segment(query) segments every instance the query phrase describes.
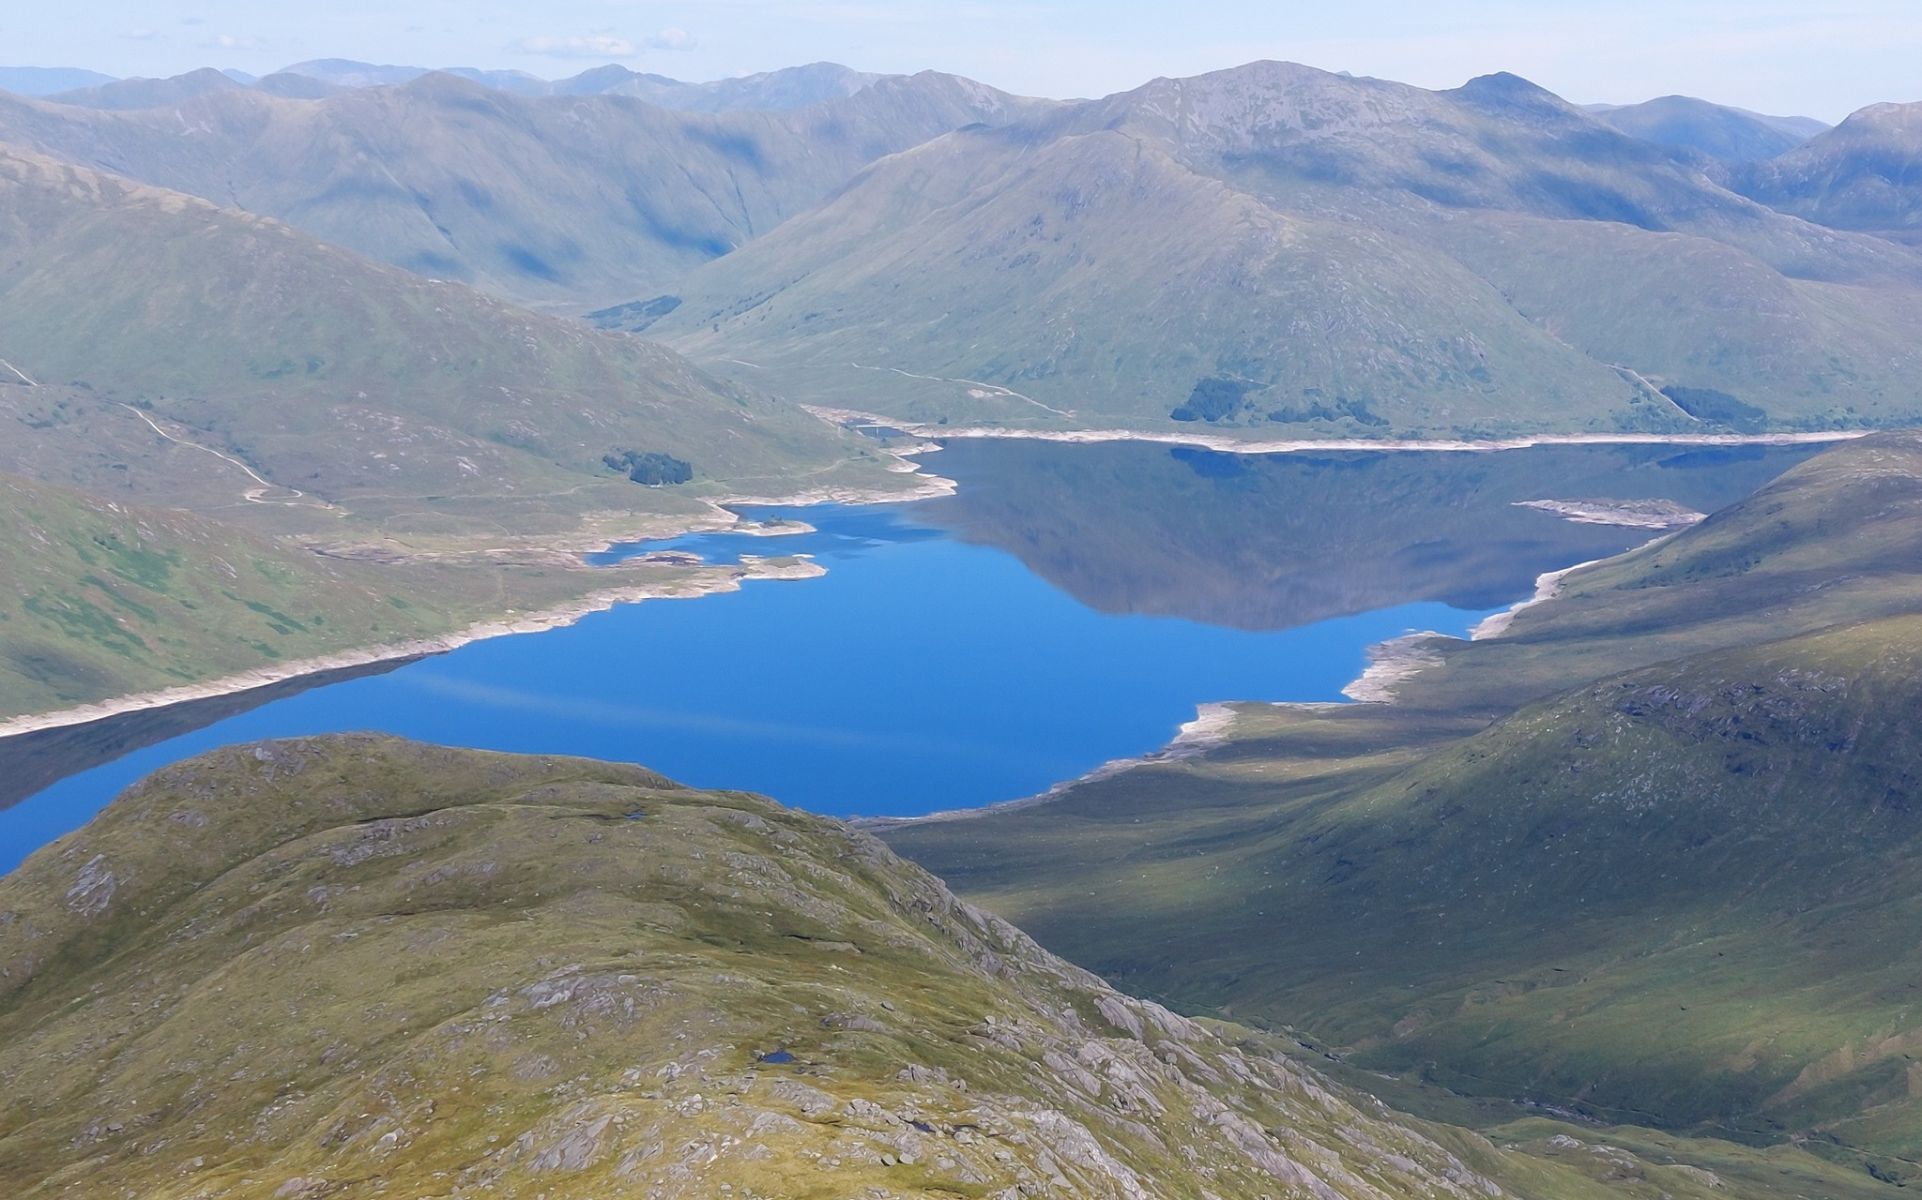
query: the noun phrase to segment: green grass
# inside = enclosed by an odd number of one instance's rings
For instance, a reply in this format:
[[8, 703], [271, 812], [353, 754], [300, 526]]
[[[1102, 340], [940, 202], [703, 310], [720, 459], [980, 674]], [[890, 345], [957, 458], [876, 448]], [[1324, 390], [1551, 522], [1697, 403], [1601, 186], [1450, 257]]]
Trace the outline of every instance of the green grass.
[[0, 473], [0, 502], [9, 517], [0, 528], [0, 563], [6, 564], [10, 588], [0, 599], [0, 717], [48, 711], [233, 675], [270, 663], [299, 660], [448, 634], [504, 613], [560, 606], [600, 589], [647, 585], [692, 595], [740, 574], [736, 568], [648, 566], [592, 569], [557, 554], [516, 563], [424, 556], [392, 562], [320, 556], [306, 545], [182, 511], [130, 506]]
[[[711, 572], [585, 571], [575, 552], [588, 545], [717, 524], [722, 497], [897, 491], [912, 486], [886, 452], [765, 394], [717, 382], [661, 346], [514, 309], [464, 288], [384, 267], [265, 219], [16, 150], [0, 151], [0, 354], [41, 383], [0, 386], [0, 481], [9, 509], [0, 537], [0, 573], [13, 585], [0, 600], [0, 717], [55, 709], [301, 659], [455, 631], [484, 618], [553, 606], [602, 588], [685, 579], [691, 591], [717, 577]], [[643, 488], [606, 469], [601, 458], [620, 446], [669, 452], [694, 464], [695, 480], [680, 488]]]
[[459, 1189], [565, 1198], [629, 1193], [781, 1197], [1066, 1195], [1247, 1198], [1310, 1194], [1359, 1200], [1472, 1192], [1560, 1200], [1647, 1196], [1460, 1131], [1404, 1119], [1291, 1063], [1257, 1040], [1228, 1041], [1067, 966], [861, 833], [739, 793], [691, 791], [632, 766], [456, 751], [361, 735], [230, 748], [165, 769], [0, 883], [0, 1185], [10, 1196], [437, 1195]]
[[[0, 190], [11, 219], [1, 224], [0, 354], [45, 385], [7, 388], [6, 406], [25, 427], [1, 456], [11, 469], [109, 494], [152, 486], [150, 471], [168, 475], [161, 503], [219, 502], [247, 520], [276, 518], [247, 509], [290, 509], [275, 517], [326, 525], [325, 500], [388, 531], [564, 535], [596, 515], [700, 511], [701, 498], [728, 494], [775, 495], [830, 485], [887, 487], [884, 460], [854, 437], [759, 392], [721, 383], [654, 343], [514, 309], [473, 291], [381, 265], [268, 220], [15, 150], [0, 154]], [[623, 448], [665, 452], [693, 464], [696, 481], [679, 490], [637, 487], [604, 467], [603, 456]], [[260, 503], [244, 501], [249, 469], [271, 483]], [[308, 363], [296, 372], [256, 369], [259, 361]], [[164, 437], [127, 410], [132, 406], [160, 424]]]
[[1922, 588], [1922, 436], [1893, 433], [1838, 447], [1803, 463], [1754, 495], [1680, 535], [1570, 576], [1556, 602], [1523, 611], [1503, 637], [1471, 645], [1441, 645], [1444, 668], [1418, 676], [1399, 695], [1407, 705], [1504, 711], [1580, 681], [1705, 650], [1756, 644], [1829, 626], [1915, 611]]
[[1910, 717], [1922, 703], [1922, 620], [1915, 577], [1922, 527], [1916, 438], [1892, 437], [1829, 451], [1709, 523], [1570, 579], [1567, 597], [1523, 612], [1509, 637], [1455, 646], [1394, 705], [1311, 708], [1245, 707], [1226, 747], [1081, 785], [1048, 804], [882, 830], [892, 844], [1072, 959], [1176, 1007], [1299, 1032], [1358, 1068], [1392, 1071], [1460, 1094], [1548, 1103], [1612, 1124], [1637, 1123], [1761, 1146], [1796, 1137], [1853, 1170], [1909, 1180], [1922, 1174], [1911, 1078], [1922, 879], [1915, 870], [1922, 763]]
[[[1008, 128], [964, 130], [880, 161], [820, 207], [695, 270], [673, 290], [680, 304], [649, 329], [721, 371], [744, 359], [807, 399], [927, 424], [1146, 429], [1249, 439], [1645, 432], [1890, 427], [1915, 421], [1922, 366], [1913, 350], [1922, 320], [1922, 256], [1877, 238], [1822, 229], [1746, 202], [1665, 151], [1625, 137], [1522, 81], [1495, 78], [1443, 93], [1279, 63], [1257, 63], [1062, 108]], [[1723, 392], [1731, 401], [1702, 421], [1663, 395], [1663, 387]]]

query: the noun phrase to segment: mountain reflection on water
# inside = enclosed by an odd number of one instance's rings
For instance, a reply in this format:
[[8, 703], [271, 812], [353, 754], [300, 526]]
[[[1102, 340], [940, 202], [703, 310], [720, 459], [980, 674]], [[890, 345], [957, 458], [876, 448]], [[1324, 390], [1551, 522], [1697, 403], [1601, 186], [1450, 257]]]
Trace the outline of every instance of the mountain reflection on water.
[[815, 531], [777, 537], [708, 533], [614, 549], [600, 559], [674, 549], [721, 561], [747, 555], [811, 554], [828, 569], [820, 579], [752, 583], [737, 593], [616, 607], [561, 630], [481, 641], [426, 659], [322, 676], [0, 743], [0, 870], [73, 827], [142, 775], [213, 747], [244, 740], [370, 729], [446, 744], [635, 761], [699, 786], [751, 788], [826, 814], [908, 815], [1026, 796], [1113, 759], [1156, 750], [1203, 703], [1217, 700], [1332, 701], [1363, 668], [1370, 645], [1415, 628], [1462, 635], [1487, 613], [1531, 594], [1537, 574], [1643, 543], [1654, 531], [1575, 523], [1518, 501], [1666, 499], [1705, 512], [1743, 496], [1813, 451], [1785, 448], [1677, 452], [1656, 447], [1566, 447], [1483, 453], [1225, 455], [1154, 445], [957, 442], [926, 461], [961, 484], [957, 496], [903, 506], [754, 509], [748, 517], [815, 524]]
[[958, 494], [915, 506], [916, 518], [1018, 556], [1028, 568], [1099, 612], [1168, 615], [1249, 630], [1288, 628], [1331, 617], [1427, 600], [1469, 610], [1500, 606], [1531, 594], [1538, 574], [1626, 550], [1658, 536], [1661, 530], [1578, 523], [1521, 503], [1536, 500], [1670, 500], [1703, 514], [1731, 504], [1823, 448], [1815, 446], [1561, 446], [1497, 452], [1235, 454], [1142, 443], [1061, 444], [1044, 442], [956, 440], [922, 460], [926, 469], [959, 481]]

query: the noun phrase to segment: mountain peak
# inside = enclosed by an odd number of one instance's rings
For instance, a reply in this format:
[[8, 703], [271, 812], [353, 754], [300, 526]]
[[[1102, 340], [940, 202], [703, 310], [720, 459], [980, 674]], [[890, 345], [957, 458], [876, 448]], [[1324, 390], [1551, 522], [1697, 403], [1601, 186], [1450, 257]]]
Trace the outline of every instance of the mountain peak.
[[1689, 96], [1667, 95], [1636, 104], [1591, 107], [1588, 111], [1600, 121], [1632, 137], [1655, 144], [1697, 152], [1729, 163], [1753, 162], [1772, 158], [1798, 145], [1826, 127], [1807, 118], [1767, 116]]
[[611, 63], [587, 69], [571, 77], [555, 82], [556, 90], [568, 93], [591, 93], [604, 91], [638, 77], [637, 73], [622, 65]]
[[1481, 108], [1544, 114], [1569, 114], [1580, 112], [1558, 95], [1518, 75], [1504, 71], [1473, 78], [1448, 94]]
[[401, 85], [403, 90], [419, 94], [450, 97], [494, 97], [498, 95], [498, 91], [480, 82], [450, 71], [434, 70], [425, 73]]
[[1870, 105], [1852, 114], [1837, 127], [1838, 131], [1871, 130], [1883, 133], [1922, 134], [1922, 102], [1885, 102]]
[[119, 110], [127, 110], [160, 107], [219, 92], [242, 90], [246, 85], [222, 71], [208, 67], [167, 78], [131, 78], [59, 93], [46, 97], [51, 102], [78, 107]]

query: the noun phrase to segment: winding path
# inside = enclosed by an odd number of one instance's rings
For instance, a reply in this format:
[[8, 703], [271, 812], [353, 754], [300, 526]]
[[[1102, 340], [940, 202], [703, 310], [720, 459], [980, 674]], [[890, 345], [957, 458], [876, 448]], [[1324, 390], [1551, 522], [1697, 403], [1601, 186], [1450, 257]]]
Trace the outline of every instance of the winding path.
[[[171, 442], [207, 453], [238, 468], [261, 486], [242, 490], [243, 499], [253, 503], [313, 507], [332, 509], [336, 506], [309, 496], [297, 489], [274, 484], [262, 477], [243, 461], [210, 447], [174, 435], [158, 424], [151, 416], [132, 405], [122, 403], [122, 407], [145, 422], [156, 434]], [[269, 499], [266, 493], [277, 490], [292, 494], [289, 499]]]

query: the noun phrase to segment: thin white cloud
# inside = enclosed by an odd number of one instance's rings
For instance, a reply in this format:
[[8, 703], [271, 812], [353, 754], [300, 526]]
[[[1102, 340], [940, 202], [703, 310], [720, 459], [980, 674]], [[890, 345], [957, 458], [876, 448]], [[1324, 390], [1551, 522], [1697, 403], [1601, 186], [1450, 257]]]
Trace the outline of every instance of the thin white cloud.
[[651, 49], [680, 51], [696, 49], [699, 44], [697, 39], [685, 29], [676, 27], [663, 29], [645, 39], [646, 46]]
[[514, 53], [556, 58], [585, 59], [633, 58], [641, 54], [641, 47], [631, 39], [610, 34], [588, 34], [584, 35], [534, 35], [523, 37], [510, 44], [508, 50]]
[[268, 42], [264, 39], [250, 35], [218, 34], [201, 42], [200, 47], [207, 49], [234, 51], [256, 51], [268, 48]]

